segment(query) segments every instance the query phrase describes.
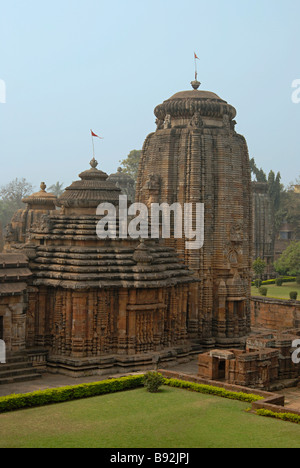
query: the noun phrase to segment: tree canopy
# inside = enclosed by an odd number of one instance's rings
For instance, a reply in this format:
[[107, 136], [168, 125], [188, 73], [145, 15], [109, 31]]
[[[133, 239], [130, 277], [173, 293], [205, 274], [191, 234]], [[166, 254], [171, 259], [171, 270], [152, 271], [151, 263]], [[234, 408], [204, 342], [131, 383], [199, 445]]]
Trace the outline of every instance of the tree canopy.
[[15, 211], [23, 207], [24, 205], [22, 199], [32, 193], [34, 189], [33, 185], [24, 178], [20, 179], [16, 178], [16, 179], [3, 186], [0, 187], [0, 222], [4, 228], [8, 223], [9, 223]]
[[56, 184], [51, 185], [48, 189], [48, 192], [53, 193], [54, 195], [58, 197], [61, 196], [64, 190], [63, 187], [64, 184], [57, 181]]
[[295, 276], [300, 275], [300, 242], [294, 240], [289, 246], [282, 254], [278, 260], [276, 261], [274, 265], [277, 272], [282, 275], [286, 275]]
[[122, 168], [123, 172], [131, 176], [135, 181], [137, 180], [139, 164], [141, 154], [142, 150], [131, 150], [126, 159], [120, 161]]
[[267, 266], [267, 265], [264, 260], [260, 259], [262, 258], [257, 258], [253, 263], [252, 267], [257, 277], [262, 278], [262, 276]]

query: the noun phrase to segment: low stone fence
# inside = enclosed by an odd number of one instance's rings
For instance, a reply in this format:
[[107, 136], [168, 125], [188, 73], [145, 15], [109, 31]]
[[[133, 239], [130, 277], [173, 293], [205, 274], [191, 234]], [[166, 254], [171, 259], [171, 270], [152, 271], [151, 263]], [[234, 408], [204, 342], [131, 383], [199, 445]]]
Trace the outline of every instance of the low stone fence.
[[293, 328], [300, 328], [300, 301], [283, 300], [261, 297], [252, 297], [250, 302], [251, 306], [251, 327], [262, 327], [274, 330], [280, 331]]

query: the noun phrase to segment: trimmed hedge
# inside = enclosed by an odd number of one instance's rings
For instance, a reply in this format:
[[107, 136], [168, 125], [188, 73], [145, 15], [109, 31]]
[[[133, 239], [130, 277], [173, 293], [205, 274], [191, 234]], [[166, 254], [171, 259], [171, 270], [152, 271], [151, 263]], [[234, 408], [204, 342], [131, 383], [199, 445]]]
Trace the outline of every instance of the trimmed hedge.
[[52, 389], [50, 389], [23, 394], [13, 394], [8, 396], [0, 397], [0, 413], [12, 411], [20, 409], [41, 406], [56, 403], [91, 397], [126, 390], [142, 387], [144, 375], [134, 376], [122, 377], [118, 379], [113, 379], [105, 380], [93, 383], [82, 384], [73, 386], [68, 386]]
[[[39, 391], [23, 394], [15, 394], [3, 397], [0, 397], [0, 413], [8, 412], [21, 409], [36, 407], [57, 403], [70, 401], [85, 398], [137, 388], [144, 386], [144, 380], [145, 374], [135, 376], [122, 377], [118, 379], [113, 379], [105, 380], [93, 383], [83, 384]], [[186, 389], [197, 392], [250, 403], [264, 399], [263, 397], [257, 395], [238, 392], [228, 391], [223, 388], [190, 382], [177, 379], [164, 379], [163, 385]]]
[[262, 400], [265, 398], [258, 395], [251, 394], [247, 394], [242, 392], [237, 392], [229, 391], [223, 388], [203, 384], [199, 384], [181, 380], [177, 379], [171, 379], [165, 379], [164, 384], [169, 386], [174, 387], [182, 388], [201, 393], [213, 395], [234, 400], [238, 400], [250, 403], [257, 401]]
[[269, 410], [263, 409], [258, 409], [257, 411], [256, 409], [256, 414], [267, 417], [270, 417], [278, 419], [295, 423], [300, 424], [300, 416], [292, 413], [277, 413]]
[[[296, 277], [281, 277], [282, 283], [296, 282]], [[267, 285], [276, 284], [276, 279], [272, 279], [268, 280], [262, 281], [261, 285]], [[255, 286], [255, 281], [254, 281], [250, 284], [253, 286]]]

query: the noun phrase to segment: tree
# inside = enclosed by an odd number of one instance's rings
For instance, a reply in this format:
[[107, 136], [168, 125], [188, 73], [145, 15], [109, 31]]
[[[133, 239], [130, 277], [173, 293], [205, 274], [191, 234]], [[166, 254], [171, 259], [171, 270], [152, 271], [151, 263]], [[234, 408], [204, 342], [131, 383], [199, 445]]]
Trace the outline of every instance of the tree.
[[280, 207], [281, 195], [283, 188], [281, 184], [281, 175], [279, 172], [275, 177], [275, 173], [271, 170], [268, 177], [268, 192], [272, 202], [273, 213], [274, 217], [278, 211]]
[[23, 207], [22, 199], [32, 193], [34, 188], [31, 183], [27, 182], [24, 178], [20, 180], [17, 178], [4, 186], [0, 187], [0, 222], [4, 228], [10, 221], [14, 213], [19, 209]]
[[17, 177], [16, 179], [12, 181], [6, 185], [0, 188], [0, 197], [3, 201], [10, 202], [17, 208], [21, 208], [23, 204], [22, 201], [23, 198], [29, 195], [33, 192], [33, 185], [24, 178], [23, 177], [20, 181]]
[[261, 258], [257, 258], [253, 263], [253, 269], [257, 277], [258, 277], [261, 279], [265, 270], [267, 266], [267, 264]]
[[138, 174], [138, 170], [139, 166], [140, 158], [142, 151], [140, 150], [132, 150], [127, 157], [127, 158], [121, 161], [120, 162], [123, 167], [123, 172], [131, 176], [135, 181], [136, 182]]
[[59, 181], [55, 184], [51, 185], [48, 189], [49, 192], [54, 194], [54, 195], [58, 197], [61, 196], [64, 190], [63, 189], [63, 183], [60, 183]]
[[267, 182], [267, 177], [265, 173], [262, 168], [260, 169], [257, 168], [254, 158], [253, 157], [250, 161], [250, 164], [251, 172], [255, 175], [257, 182]]
[[300, 275], [300, 242], [294, 241], [289, 246], [282, 254], [278, 260], [274, 264], [276, 270], [279, 274], [284, 275], [295, 276]]

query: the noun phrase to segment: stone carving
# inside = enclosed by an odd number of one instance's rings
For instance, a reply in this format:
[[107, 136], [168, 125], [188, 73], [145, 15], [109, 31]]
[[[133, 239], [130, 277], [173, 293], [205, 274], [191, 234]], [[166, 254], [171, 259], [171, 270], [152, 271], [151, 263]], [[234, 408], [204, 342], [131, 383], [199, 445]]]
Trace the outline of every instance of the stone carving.
[[155, 123], [157, 127], [156, 130], [160, 130], [164, 128], [164, 120], [158, 119], [157, 120], [156, 118]]
[[233, 242], [242, 242], [243, 238], [243, 223], [242, 221], [238, 221], [231, 226], [230, 235], [230, 240]]
[[9, 223], [6, 228], [4, 238], [5, 243], [10, 243], [15, 241], [16, 239], [16, 232], [14, 228], [13, 228], [11, 223]]
[[160, 189], [160, 184], [161, 180], [159, 175], [155, 173], [150, 173], [147, 178], [144, 188], [149, 191], [156, 191]]
[[167, 114], [164, 120], [164, 124], [163, 125], [164, 129], [168, 129], [171, 128], [171, 118], [170, 114]]
[[199, 112], [195, 112], [191, 120], [189, 125], [190, 127], [199, 128], [203, 127], [203, 122], [202, 120]]

